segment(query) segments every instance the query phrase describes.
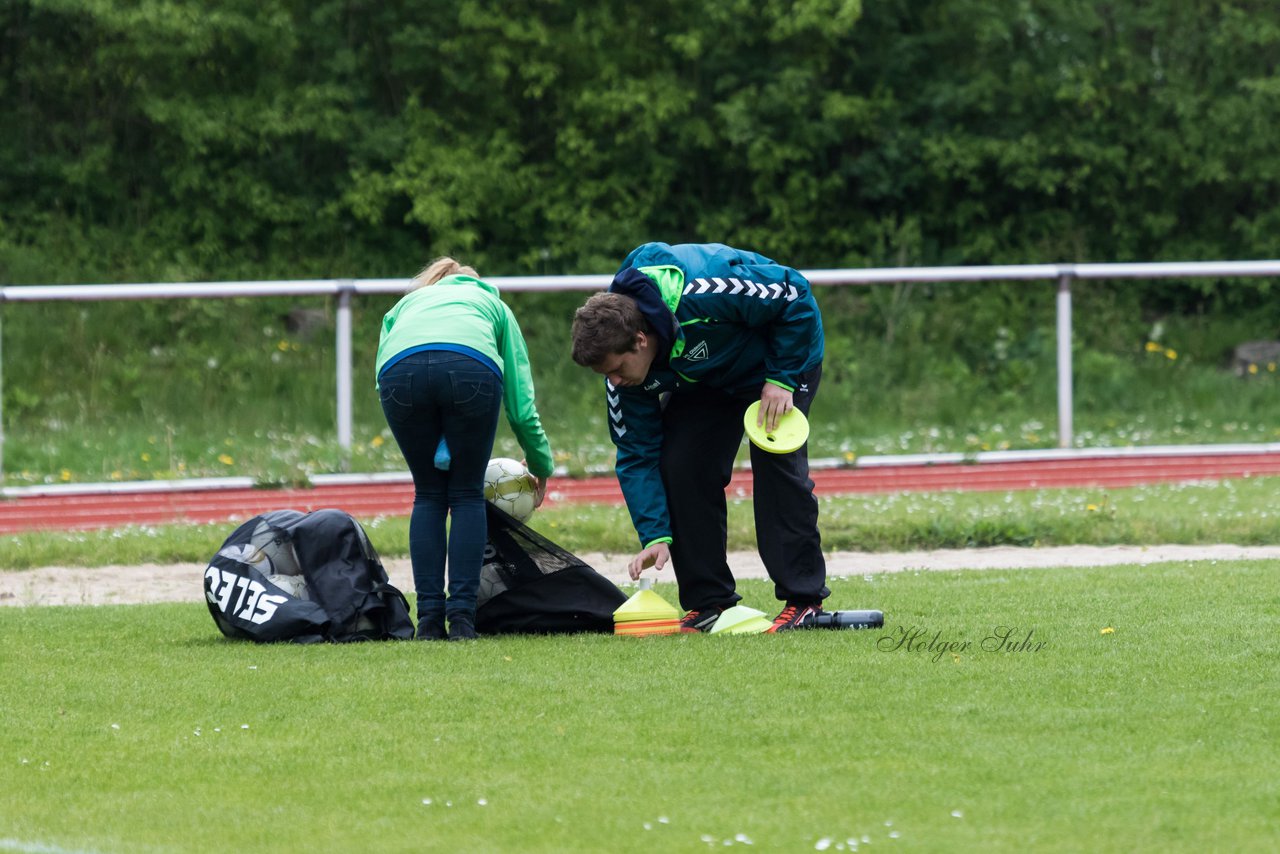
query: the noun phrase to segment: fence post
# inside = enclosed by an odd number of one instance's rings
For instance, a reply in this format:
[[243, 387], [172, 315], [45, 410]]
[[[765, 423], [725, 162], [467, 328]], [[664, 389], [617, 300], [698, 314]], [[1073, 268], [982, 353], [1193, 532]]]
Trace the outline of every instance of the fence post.
[[355, 290], [354, 280], [344, 279], [337, 282], [336, 353], [336, 398], [337, 438], [341, 453], [341, 467], [344, 472], [349, 469], [352, 436], [352, 296]]
[[1065, 271], [1059, 274], [1056, 305], [1057, 326], [1058, 420], [1059, 448], [1070, 448], [1073, 443], [1073, 377], [1072, 354], [1072, 316], [1071, 285], [1072, 273]]

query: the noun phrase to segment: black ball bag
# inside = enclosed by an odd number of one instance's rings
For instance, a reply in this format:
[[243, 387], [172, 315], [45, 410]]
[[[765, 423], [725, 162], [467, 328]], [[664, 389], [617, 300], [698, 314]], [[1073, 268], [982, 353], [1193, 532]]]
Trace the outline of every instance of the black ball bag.
[[628, 598], [619, 588], [575, 556], [519, 522], [501, 510], [488, 504], [488, 537], [478, 596], [476, 627], [481, 634], [528, 633], [613, 632], [613, 611]]
[[[328, 509], [307, 513], [291, 510], [272, 511], [247, 520], [232, 533], [207, 566], [204, 577], [206, 603], [217, 626], [227, 637], [261, 642], [286, 641], [301, 643], [413, 638], [413, 627], [405, 597], [390, 583], [383, 564], [359, 523], [342, 510]], [[298, 595], [298, 576], [305, 580], [305, 593]]]

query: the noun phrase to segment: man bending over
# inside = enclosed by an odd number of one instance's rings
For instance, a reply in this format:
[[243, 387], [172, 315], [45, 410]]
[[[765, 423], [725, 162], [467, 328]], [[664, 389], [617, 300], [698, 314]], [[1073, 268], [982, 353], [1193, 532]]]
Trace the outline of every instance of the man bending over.
[[[617, 450], [616, 472], [642, 549], [628, 566], [634, 580], [649, 566], [659, 571], [670, 561], [678, 583], [684, 631], [708, 631], [722, 612], [740, 599], [727, 560], [727, 512], [725, 491], [744, 432], [743, 415], [750, 403], [760, 400], [760, 420], [771, 432], [793, 406], [807, 415], [820, 381], [824, 344], [821, 317], [807, 280], [798, 272], [758, 254], [718, 244], [647, 243], [630, 252], [606, 293], [593, 295], [575, 314], [572, 332], [573, 361], [604, 375], [608, 426]], [[757, 547], [783, 608], [768, 632], [811, 627], [828, 592], [806, 445], [788, 454], [768, 453], [751, 444]]]

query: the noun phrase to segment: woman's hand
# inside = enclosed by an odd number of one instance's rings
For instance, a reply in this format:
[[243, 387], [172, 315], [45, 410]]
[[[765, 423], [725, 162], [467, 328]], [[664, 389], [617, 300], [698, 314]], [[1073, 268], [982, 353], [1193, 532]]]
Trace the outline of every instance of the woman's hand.
[[[530, 472], [529, 475], [535, 486], [535, 509], [541, 506], [544, 500], [548, 486], [549, 478], [540, 478]], [[528, 471], [527, 460], [522, 459], [521, 463]]]

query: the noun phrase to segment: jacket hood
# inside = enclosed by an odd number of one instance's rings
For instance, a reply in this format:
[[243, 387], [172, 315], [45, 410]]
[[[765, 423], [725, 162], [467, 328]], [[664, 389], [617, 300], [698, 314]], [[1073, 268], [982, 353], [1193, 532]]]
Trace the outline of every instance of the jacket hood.
[[666, 352], [672, 347], [678, 336], [678, 326], [675, 316], [665, 303], [658, 287], [652, 278], [635, 268], [627, 268], [620, 271], [614, 278], [609, 288], [610, 292], [625, 295], [635, 300], [640, 311], [655, 331], [662, 345], [661, 352]]

